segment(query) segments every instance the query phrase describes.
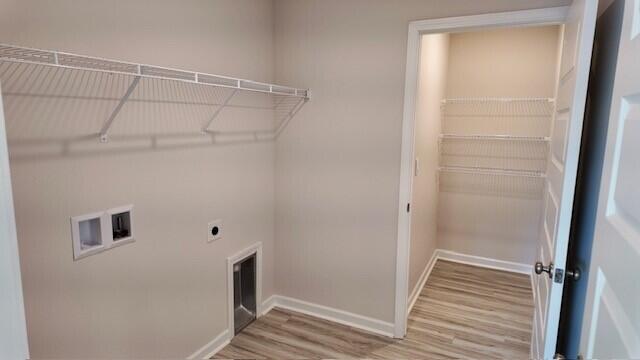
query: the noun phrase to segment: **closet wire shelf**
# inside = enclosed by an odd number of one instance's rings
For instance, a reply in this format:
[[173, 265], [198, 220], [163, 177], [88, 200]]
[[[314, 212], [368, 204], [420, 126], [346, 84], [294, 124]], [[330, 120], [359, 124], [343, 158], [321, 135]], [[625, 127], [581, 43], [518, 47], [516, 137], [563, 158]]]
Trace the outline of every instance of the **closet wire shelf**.
[[[276, 138], [309, 98], [309, 89], [301, 89], [231, 77], [114, 60], [55, 51], [41, 50], [4, 44], [0, 44], [0, 79], [9, 114], [21, 118], [38, 117], [42, 120], [48, 120], [52, 117], [66, 119], [76, 127], [81, 126], [94, 129], [89, 135], [98, 136], [101, 142], [107, 142], [113, 129], [119, 125], [121, 132], [126, 134], [127, 126], [118, 123], [117, 119], [132, 121], [144, 116], [168, 127], [197, 126], [194, 132], [214, 137], [222, 131], [213, 129], [225, 109], [234, 109], [233, 118], [241, 117], [249, 122], [259, 117], [272, 125], [265, 128], [263, 123], [260, 129], [243, 128], [231, 132], [248, 134], [256, 139], [271, 140]], [[271, 115], [252, 115], [245, 113], [238, 115], [240, 111], [270, 111]], [[144, 107], [150, 104], [160, 104], [155, 108]], [[183, 132], [184, 128], [178, 128], [178, 132]], [[170, 120], [176, 124], [167, 125]]]
[[500, 135], [518, 137], [529, 137], [538, 138], [548, 136], [550, 122], [555, 106], [555, 100], [551, 98], [533, 97], [531, 98], [455, 98], [442, 100], [442, 131], [446, 134], [469, 135], [484, 135], [491, 136]]
[[549, 150], [549, 139], [544, 137], [484, 136], [442, 135], [439, 142], [440, 162], [441, 166], [456, 167], [501, 169], [506, 169], [518, 171], [524, 171], [545, 172]]
[[446, 192], [467, 193], [535, 199], [541, 198], [544, 185], [550, 142], [548, 134], [555, 103], [554, 99], [541, 97], [517, 98], [475, 97], [477, 98], [452, 98], [442, 100], [442, 125], [443, 133], [439, 139], [439, 147], [440, 165], [438, 181], [440, 190]]
[[483, 195], [512, 197], [536, 200], [541, 199], [545, 183], [546, 176], [542, 173], [536, 172], [502, 170], [479, 168], [447, 167], [440, 167], [438, 177], [439, 188], [441, 192], [460, 193]]

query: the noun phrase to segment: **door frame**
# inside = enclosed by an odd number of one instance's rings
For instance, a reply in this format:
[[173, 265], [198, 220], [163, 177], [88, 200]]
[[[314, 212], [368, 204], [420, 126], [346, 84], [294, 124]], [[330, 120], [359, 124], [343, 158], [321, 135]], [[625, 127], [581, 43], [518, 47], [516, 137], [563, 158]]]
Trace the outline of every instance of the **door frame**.
[[414, 155], [415, 140], [414, 136], [415, 124], [416, 102], [418, 87], [421, 36], [425, 34], [446, 32], [451, 33], [473, 31], [482, 29], [493, 28], [556, 25], [565, 23], [569, 6], [517, 11], [492, 13], [487, 14], [433, 19], [410, 22], [408, 32], [407, 53], [402, 130], [401, 161], [399, 193], [396, 272], [394, 337], [401, 338], [406, 335], [407, 322], [410, 242], [411, 236], [411, 213], [408, 209], [412, 198]]
[[5, 319], [0, 325], [0, 357], [5, 358], [26, 359], [30, 357], [29, 352], [22, 285], [20, 262], [17, 237], [11, 179], [5, 122], [2, 98], [2, 91], [0, 85], [0, 302], [3, 306], [0, 310], [0, 318]]

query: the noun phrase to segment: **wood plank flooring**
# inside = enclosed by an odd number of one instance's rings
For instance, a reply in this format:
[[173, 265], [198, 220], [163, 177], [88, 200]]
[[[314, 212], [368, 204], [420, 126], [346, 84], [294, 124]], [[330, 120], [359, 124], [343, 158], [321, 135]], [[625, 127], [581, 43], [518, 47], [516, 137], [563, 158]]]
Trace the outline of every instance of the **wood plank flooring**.
[[327, 359], [356, 358], [379, 359], [467, 358], [484, 359], [490, 358], [527, 359], [529, 355], [533, 310], [532, 295], [529, 276], [477, 267], [446, 261], [438, 260], [409, 317], [406, 339], [393, 339], [373, 334], [302, 314], [276, 308], [250, 325], [234, 338], [232, 342], [215, 355], [214, 359]]

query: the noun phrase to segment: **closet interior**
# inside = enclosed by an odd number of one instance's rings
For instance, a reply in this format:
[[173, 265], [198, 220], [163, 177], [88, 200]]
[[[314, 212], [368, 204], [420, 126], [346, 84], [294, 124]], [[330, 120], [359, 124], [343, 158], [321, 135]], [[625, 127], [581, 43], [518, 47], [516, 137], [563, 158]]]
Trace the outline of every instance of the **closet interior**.
[[551, 127], [555, 104], [555, 92], [559, 62], [561, 31], [559, 26], [493, 29], [462, 33], [424, 35], [422, 40], [415, 136], [416, 169], [413, 184], [413, 199], [410, 292], [418, 285], [418, 278], [435, 249], [511, 263], [522, 268], [530, 267], [536, 257], [540, 232], [547, 164], [549, 160]]

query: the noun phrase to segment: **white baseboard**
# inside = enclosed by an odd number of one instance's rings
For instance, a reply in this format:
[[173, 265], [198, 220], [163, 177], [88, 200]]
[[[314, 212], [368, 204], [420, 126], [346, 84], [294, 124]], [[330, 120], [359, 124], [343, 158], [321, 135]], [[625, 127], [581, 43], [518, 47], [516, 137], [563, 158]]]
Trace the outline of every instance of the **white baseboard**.
[[209, 359], [224, 347], [231, 341], [232, 336], [228, 329], [226, 329], [215, 338], [207, 344], [187, 358], [188, 360], [203, 359]]
[[408, 299], [409, 304], [407, 310], [407, 314], [409, 314], [414, 306], [421, 292], [424, 287], [429, 276], [437, 260], [438, 256], [438, 251], [437, 249], [433, 252], [432, 256], [427, 264], [416, 285], [412, 291]]
[[[430, 274], [438, 259], [450, 261], [488, 268], [524, 274], [531, 277], [532, 271], [532, 266], [524, 264], [465, 254], [447, 250], [440, 249], [436, 249], [420, 277], [419, 281], [412, 291], [408, 299], [409, 304], [407, 314], [410, 313], [427, 281]], [[533, 281], [531, 279], [532, 291], [535, 291]]]
[[446, 260], [465, 264], [500, 270], [524, 274], [531, 275], [533, 269], [531, 265], [483, 257], [459, 253], [447, 250], [438, 249], [436, 250], [438, 259]]
[[288, 297], [275, 295], [267, 300], [271, 304], [263, 304], [264, 309], [278, 307], [345, 325], [362, 330], [393, 338], [394, 330], [394, 324], [376, 319], [333, 308], [300, 300]]
[[[395, 324], [349, 312], [280, 295], [273, 295], [262, 303], [260, 316], [264, 315], [274, 308], [278, 307], [312, 316], [388, 337], [394, 337]], [[531, 276], [532, 266], [518, 263], [459, 253], [447, 250], [436, 249], [424, 270], [417, 285], [413, 290], [409, 298], [408, 312], [410, 312], [427, 281], [438, 259], [451, 261], [488, 268], [525, 274]], [[194, 353], [187, 359], [207, 359], [211, 357], [229, 343], [233, 337], [233, 333], [227, 329], [210, 342]]]
[[266, 314], [270, 311], [275, 307], [277, 306], [276, 302], [278, 297], [277, 295], [272, 295], [266, 300], [262, 303], [261, 312], [259, 315], [261, 316]]

